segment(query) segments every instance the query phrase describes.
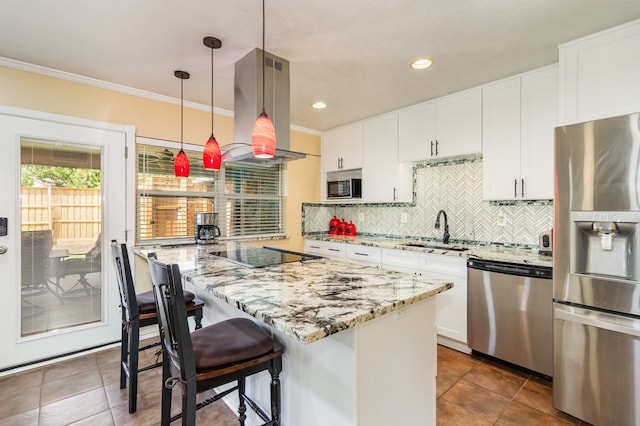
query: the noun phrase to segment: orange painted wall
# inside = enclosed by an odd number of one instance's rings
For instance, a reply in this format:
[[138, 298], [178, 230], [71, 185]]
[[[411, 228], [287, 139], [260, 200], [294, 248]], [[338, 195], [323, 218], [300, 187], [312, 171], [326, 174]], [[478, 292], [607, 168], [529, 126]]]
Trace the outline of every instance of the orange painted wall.
[[[53, 77], [0, 66], [0, 105], [9, 106], [124, 125], [134, 125], [138, 136], [180, 141], [180, 105], [154, 100]], [[287, 163], [288, 183], [286, 222], [288, 239], [270, 242], [269, 245], [295, 250], [303, 250], [303, 241], [301, 235], [301, 202], [319, 202], [320, 152], [320, 137], [316, 135], [291, 130], [291, 150], [308, 153], [308, 158]], [[210, 112], [184, 107], [184, 143], [203, 145], [210, 133]], [[214, 131], [217, 139], [223, 145], [233, 142], [233, 118], [216, 114]]]

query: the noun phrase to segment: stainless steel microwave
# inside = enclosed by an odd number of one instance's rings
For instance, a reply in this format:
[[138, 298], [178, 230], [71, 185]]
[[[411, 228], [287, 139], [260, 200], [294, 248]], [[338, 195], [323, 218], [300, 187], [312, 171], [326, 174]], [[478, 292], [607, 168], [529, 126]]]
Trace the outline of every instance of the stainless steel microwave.
[[362, 179], [356, 178], [351, 179], [335, 180], [327, 181], [327, 199], [337, 199], [360, 198], [362, 197]]

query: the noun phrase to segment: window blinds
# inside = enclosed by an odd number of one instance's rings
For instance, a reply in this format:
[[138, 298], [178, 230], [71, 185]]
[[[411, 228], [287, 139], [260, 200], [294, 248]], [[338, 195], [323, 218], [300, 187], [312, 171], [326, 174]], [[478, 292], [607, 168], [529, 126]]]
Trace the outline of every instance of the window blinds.
[[192, 238], [195, 232], [194, 215], [198, 212], [218, 212], [219, 225], [223, 237], [239, 237], [276, 236], [284, 235], [285, 174], [283, 165], [274, 165], [269, 167], [230, 163], [223, 163], [221, 170], [216, 172], [202, 168], [201, 151], [185, 150], [190, 162], [190, 178], [175, 178], [173, 170], [173, 160], [175, 152], [163, 147], [138, 143], [137, 148], [138, 166], [136, 220], [136, 241], [140, 243], [153, 241]]

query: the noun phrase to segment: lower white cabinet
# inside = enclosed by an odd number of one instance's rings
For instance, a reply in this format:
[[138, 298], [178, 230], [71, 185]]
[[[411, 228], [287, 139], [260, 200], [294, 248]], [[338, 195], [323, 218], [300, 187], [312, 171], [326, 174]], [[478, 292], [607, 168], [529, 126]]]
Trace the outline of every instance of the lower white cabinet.
[[466, 258], [404, 250], [383, 249], [381, 266], [386, 269], [402, 272], [419, 274], [435, 278], [449, 280], [454, 282], [454, 287], [436, 296], [436, 322], [439, 343], [464, 352], [470, 352], [467, 343], [467, 279]]
[[466, 258], [454, 256], [419, 252], [406, 250], [386, 249], [375, 247], [305, 239], [304, 247], [306, 253], [315, 254], [334, 259], [373, 266], [377, 266], [390, 270], [401, 272], [418, 274], [434, 278], [453, 281], [454, 287], [436, 296], [436, 320], [438, 339], [439, 343], [457, 350], [470, 353], [467, 343], [467, 277]]
[[381, 255], [382, 249], [378, 247], [365, 246], [359, 245], [347, 244], [346, 251], [346, 256], [347, 260], [353, 262], [370, 266], [374, 266], [379, 267], [381, 263]]
[[450, 280], [454, 282], [453, 288], [437, 295], [437, 306], [436, 317], [437, 331], [440, 343], [458, 350], [470, 352], [467, 343], [467, 275], [466, 258], [453, 256], [422, 253], [420, 257], [420, 269], [422, 274], [430, 277]]
[[346, 249], [347, 245], [342, 243], [323, 241], [310, 240], [304, 239], [304, 253], [314, 254], [332, 259], [341, 260], [346, 260]]

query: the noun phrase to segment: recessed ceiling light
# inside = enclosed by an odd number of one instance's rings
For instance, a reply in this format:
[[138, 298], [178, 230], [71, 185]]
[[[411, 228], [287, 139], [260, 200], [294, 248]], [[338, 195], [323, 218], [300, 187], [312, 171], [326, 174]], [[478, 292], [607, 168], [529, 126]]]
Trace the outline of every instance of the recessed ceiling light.
[[433, 64], [433, 60], [430, 58], [421, 58], [414, 60], [410, 65], [411, 68], [416, 70], [420, 70], [428, 68]]
[[312, 104], [312, 107], [315, 109], [322, 109], [326, 108], [327, 104], [321, 101], [317, 101]]

